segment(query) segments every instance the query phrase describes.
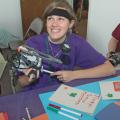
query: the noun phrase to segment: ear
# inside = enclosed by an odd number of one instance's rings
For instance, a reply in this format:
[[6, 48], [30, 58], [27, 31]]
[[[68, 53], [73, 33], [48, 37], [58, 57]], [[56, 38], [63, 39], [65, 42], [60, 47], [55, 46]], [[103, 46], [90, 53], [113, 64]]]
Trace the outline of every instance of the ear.
[[75, 22], [75, 20], [71, 20], [70, 22], [69, 29], [70, 29], [74, 26]]

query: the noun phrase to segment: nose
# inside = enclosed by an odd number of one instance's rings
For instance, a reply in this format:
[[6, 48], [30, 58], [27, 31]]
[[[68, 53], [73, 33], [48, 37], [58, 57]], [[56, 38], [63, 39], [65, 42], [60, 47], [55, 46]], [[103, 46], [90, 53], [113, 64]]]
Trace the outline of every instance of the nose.
[[54, 19], [52, 25], [54, 26], [58, 26], [58, 20], [56, 19]]

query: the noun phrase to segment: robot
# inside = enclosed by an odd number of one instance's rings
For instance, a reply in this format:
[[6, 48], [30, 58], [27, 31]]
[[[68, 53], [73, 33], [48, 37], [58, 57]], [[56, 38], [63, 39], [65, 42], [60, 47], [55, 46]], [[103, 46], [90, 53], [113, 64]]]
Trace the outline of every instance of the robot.
[[17, 79], [17, 75], [20, 71], [21, 72], [29, 77], [29, 82], [32, 83], [36, 81], [39, 76], [39, 73], [41, 73], [45, 72], [50, 74], [54, 72], [52, 71], [50, 71], [43, 68], [43, 63], [51, 64], [52, 63], [62, 64], [64, 63], [60, 60], [56, 58], [51, 56], [51, 55], [46, 54], [36, 50], [35, 49], [25, 45], [22, 45], [18, 47], [17, 50], [12, 56], [10, 62], [11, 60], [11, 68], [10, 72], [11, 78], [11, 85], [13, 89], [14, 93], [15, 91], [15, 87], [14, 87], [16, 84]]

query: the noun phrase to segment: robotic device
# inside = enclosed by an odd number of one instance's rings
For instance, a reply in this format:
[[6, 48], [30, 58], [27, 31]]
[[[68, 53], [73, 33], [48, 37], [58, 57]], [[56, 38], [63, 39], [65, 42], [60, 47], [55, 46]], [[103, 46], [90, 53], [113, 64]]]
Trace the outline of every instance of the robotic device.
[[53, 57], [49, 55], [36, 50], [32, 48], [25, 45], [21, 46], [19, 46], [16, 53], [12, 55], [12, 57], [10, 61], [11, 61], [11, 68], [10, 72], [11, 78], [11, 83], [13, 90], [14, 94], [15, 92], [15, 87], [14, 87], [16, 84], [17, 79], [16, 77], [18, 73], [18, 71], [23, 73], [29, 77], [29, 82], [31, 83], [35, 82], [38, 77], [39, 77], [39, 73], [42, 72], [51, 73], [53, 72], [45, 69], [44, 69], [42, 64], [44, 63], [49, 64], [54, 63], [58, 64], [62, 64], [62, 61]]
[[110, 58], [108, 58], [112, 65], [116, 67], [118, 65], [120, 65], [120, 52], [110, 52], [109, 57]]

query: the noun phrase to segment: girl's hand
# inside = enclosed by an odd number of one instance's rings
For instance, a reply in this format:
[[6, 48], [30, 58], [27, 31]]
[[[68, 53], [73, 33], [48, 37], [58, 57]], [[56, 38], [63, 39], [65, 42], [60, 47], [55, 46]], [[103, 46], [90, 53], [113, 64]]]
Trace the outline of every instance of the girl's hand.
[[62, 70], [64, 71], [58, 71], [51, 74], [51, 76], [57, 76], [57, 80], [58, 79], [63, 82], [68, 82], [74, 80], [74, 78], [73, 71], [66, 71]]

